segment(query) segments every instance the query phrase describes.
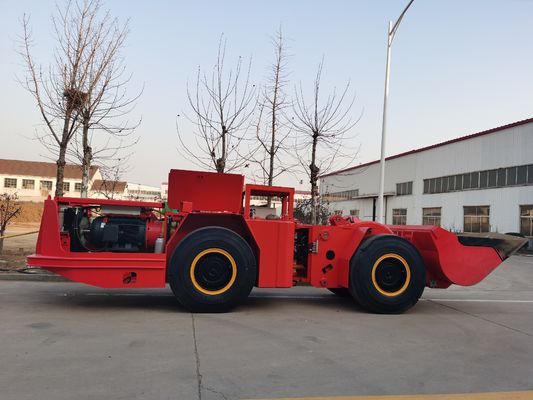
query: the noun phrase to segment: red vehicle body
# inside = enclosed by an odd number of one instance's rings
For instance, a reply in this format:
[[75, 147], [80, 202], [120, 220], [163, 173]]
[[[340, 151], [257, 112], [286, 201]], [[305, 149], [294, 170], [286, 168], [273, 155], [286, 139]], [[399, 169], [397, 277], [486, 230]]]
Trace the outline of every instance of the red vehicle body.
[[[318, 288], [326, 288], [340, 295], [350, 295], [371, 312], [401, 313], [416, 303], [425, 286], [445, 288], [452, 284], [472, 285], [480, 281], [502, 262], [509, 253], [485, 243], [465, 246], [457, 235], [435, 226], [391, 226], [334, 215], [327, 226], [301, 224], [293, 218], [294, 189], [245, 184], [242, 175], [176, 170], [171, 170], [169, 177], [168, 208], [163, 203], [62, 197], [46, 200], [35, 254], [28, 257], [28, 265], [44, 268], [72, 280], [106, 288], [162, 288], [169, 283], [179, 301], [191, 311], [220, 312], [233, 308], [246, 298], [253, 286], [261, 288], [288, 288], [303, 282]], [[281, 214], [259, 217], [251, 203], [252, 196], [276, 197], [281, 200]]]

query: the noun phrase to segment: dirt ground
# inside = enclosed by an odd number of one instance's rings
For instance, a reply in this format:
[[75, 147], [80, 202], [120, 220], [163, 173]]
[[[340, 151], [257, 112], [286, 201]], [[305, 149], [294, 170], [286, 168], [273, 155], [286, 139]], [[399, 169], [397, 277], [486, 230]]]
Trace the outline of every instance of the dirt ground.
[[[26, 267], [26, 256], [34, 252], [37, 239], [37, 233], [28, 235], [4, 239], [4, 247], [3, 254], [0, 255], [0, 270], [12, 270]], [[9, 225], [4, 235], [9, 235], [35, 231], [39, 230], [39, 222], [33, 222], [31, 223], [18, 223]]]
[[13, 222], [15, 225], [19, 224], [34, 223], [38, 223], [40, 222], [43, 210], [43, 202], [36, 203], [38, 202], [20, 202], [22, 209], [21, 213], [15, 218]]
[[[37, 233], [28, 235], [5, 239], [3, 252], [0, 256], [0, 271], [8, 271], [26, 267], [26, 256], [34, 252], [37, 238]], [[20, 204], [22, 209], [20, 213], [7, 228], [7, 230], [4, 235], [9, 235], [35, 231], [39, 229], [40, 222], [43, 210], [43, 203], [29, 202], [21, 202]]]

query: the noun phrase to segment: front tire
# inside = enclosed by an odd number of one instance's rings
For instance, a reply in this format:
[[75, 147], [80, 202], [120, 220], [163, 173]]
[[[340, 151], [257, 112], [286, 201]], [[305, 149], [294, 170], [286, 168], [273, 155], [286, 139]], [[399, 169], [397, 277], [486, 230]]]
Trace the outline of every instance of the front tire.
[[376, 235], [365, 240], [354, 255], [350, 263], [350, 292], [356, 301], [365, 309], [370, 312], [386, 314], [396, 314], [401, 313], [415, 305], [422, 294], [425, 286], [425, 270], [422, 258], [415, 247], [409, 241], [394, 235]]
[[254, 254], [247, 242], [240, 236], [234, 232], [225, 228], [215, 227], [207, 227], [196, 230], [185, 237], [174, 251], [170, 261], [169, 272], [169, 283], [174, 294], [180, 303], [191, 312], [226, 312], [234, 308], [247, 298], [256, 281], [256, 263]]

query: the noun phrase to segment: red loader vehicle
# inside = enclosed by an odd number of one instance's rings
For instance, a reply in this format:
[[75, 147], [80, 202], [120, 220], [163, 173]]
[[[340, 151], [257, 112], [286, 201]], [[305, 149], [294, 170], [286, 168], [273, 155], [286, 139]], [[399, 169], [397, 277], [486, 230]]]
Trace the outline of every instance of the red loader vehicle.
[[[523, 239], [505, 235], [457, 235], [435, 226], [391, 226], [334, 215], [327, 226], [301, 224], [293, 218], [294, 189], [245, 184], [242, 175], [176, 170], [171, 170], [169, 176], [168, 208], [163, 203], [62, 197], [46, 200], [35, 254], [28, 257], [28, 265], [44, 268], [72, 280], [106, 288], [164, 288], [168, 282], [178, 301], [191, 312], [226, 312], [245, 300], [254, 286], [261, 288], [287, 288], [303, 283], [341, 295], [351, 296], [366, 310], [378, 313], [400, 313], [410, 308], [418, 301], [425, 287], [446, 288], [452, 284], [471, 285], [478, 283], [524, 243]], [[281, 200], [281, 215], [259, 215], [251, 204], [251, 196], [274, 197]]]

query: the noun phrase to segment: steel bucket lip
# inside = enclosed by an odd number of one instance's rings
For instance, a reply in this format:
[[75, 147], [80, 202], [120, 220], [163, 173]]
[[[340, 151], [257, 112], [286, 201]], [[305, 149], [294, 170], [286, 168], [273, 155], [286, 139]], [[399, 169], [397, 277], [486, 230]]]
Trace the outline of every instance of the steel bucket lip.
[[480, 233], [470, 233], [466, 232], [464, 233], [458, 233], [457, 236], [460, 243], [465, 246], [476, 246], [491, 247], [495, 249], [503, 260], [504, 260], [514, 254], [528, 244], [529, 239], [521, 236], [508, 234], [503, 234], [494, 232]]

